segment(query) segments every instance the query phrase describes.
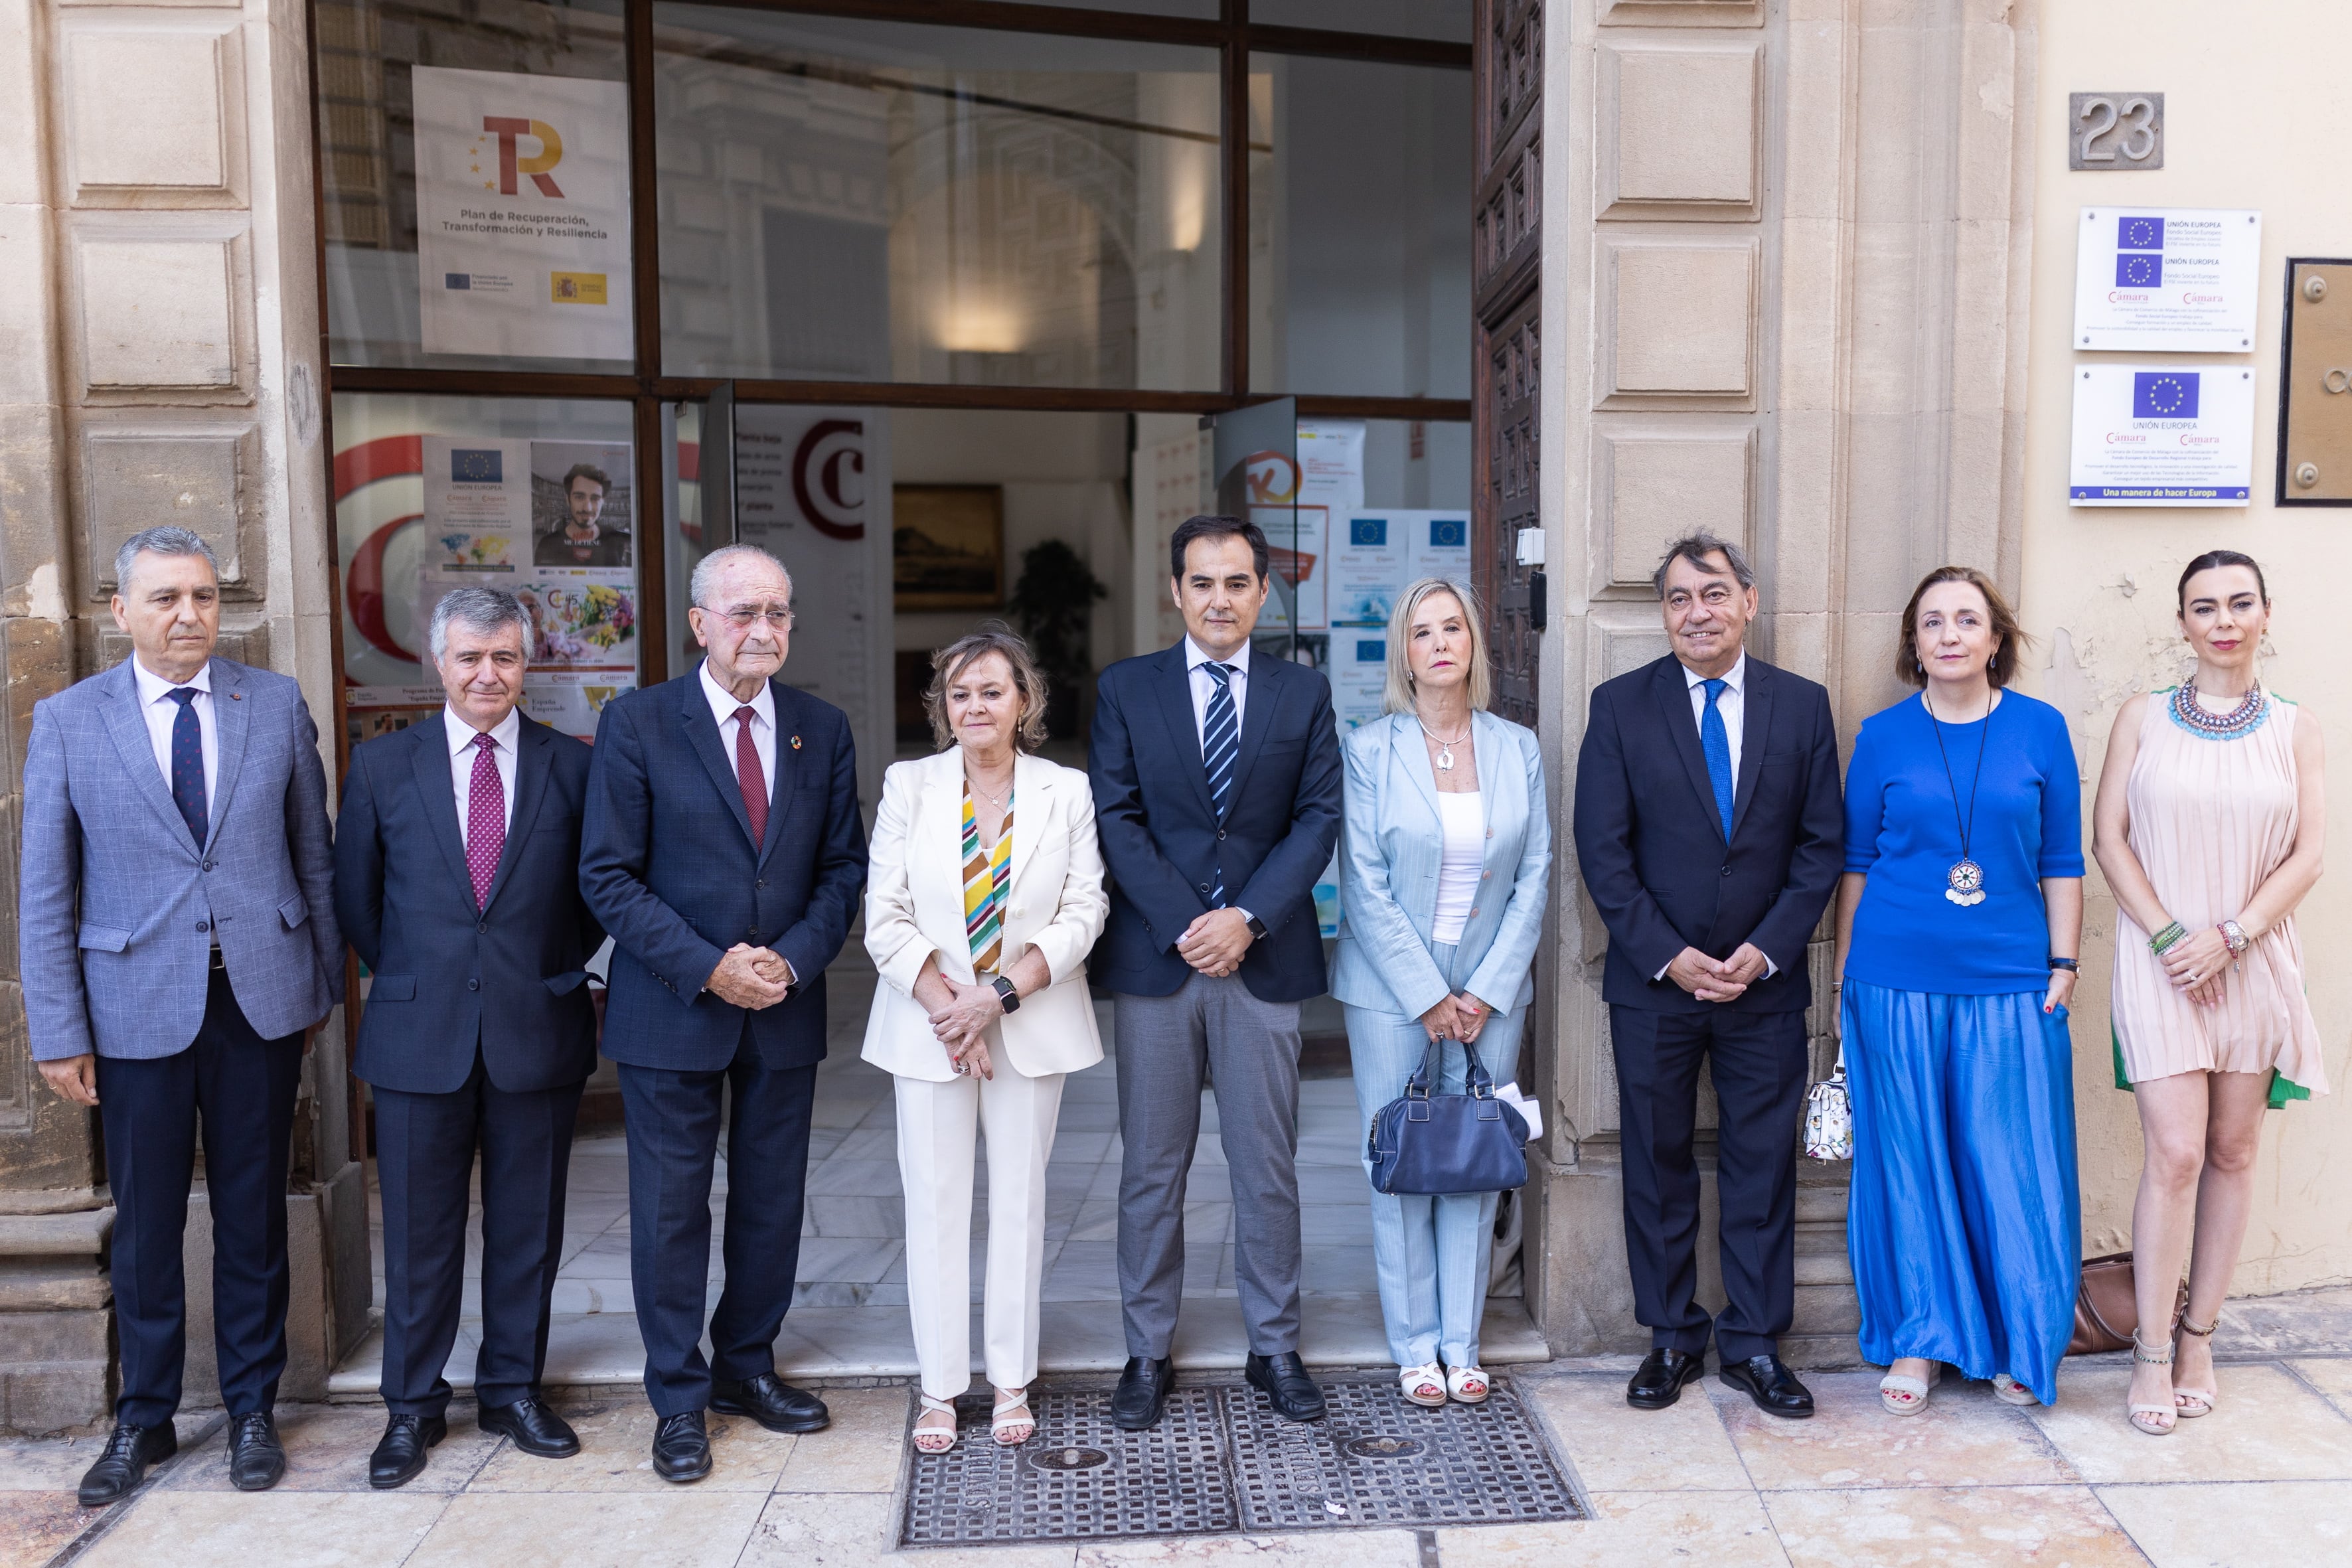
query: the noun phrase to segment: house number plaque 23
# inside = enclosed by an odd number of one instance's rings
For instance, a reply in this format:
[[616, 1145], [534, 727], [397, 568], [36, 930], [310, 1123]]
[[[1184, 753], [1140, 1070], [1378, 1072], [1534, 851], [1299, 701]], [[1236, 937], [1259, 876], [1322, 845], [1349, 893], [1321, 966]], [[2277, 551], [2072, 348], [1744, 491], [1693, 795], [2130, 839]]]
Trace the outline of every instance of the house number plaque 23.
[[2070, 170], [2095, 172], [2161, 169], [2164, 159], [2164, 94], [2160, 92], [2077, 92], [2070, 94]]

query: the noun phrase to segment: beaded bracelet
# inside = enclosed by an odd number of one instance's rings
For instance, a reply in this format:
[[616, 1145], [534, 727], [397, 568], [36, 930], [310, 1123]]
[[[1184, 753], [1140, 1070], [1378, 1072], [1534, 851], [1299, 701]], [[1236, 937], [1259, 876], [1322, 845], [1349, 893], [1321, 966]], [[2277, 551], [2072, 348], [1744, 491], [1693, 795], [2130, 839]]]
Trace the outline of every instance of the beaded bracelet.
[[2186, 930], [2177, 920], [2149, 939], [2149, 945], [2152, 952], [2159, 956], [2172, 945], [2184, 939], [2187, 934]]

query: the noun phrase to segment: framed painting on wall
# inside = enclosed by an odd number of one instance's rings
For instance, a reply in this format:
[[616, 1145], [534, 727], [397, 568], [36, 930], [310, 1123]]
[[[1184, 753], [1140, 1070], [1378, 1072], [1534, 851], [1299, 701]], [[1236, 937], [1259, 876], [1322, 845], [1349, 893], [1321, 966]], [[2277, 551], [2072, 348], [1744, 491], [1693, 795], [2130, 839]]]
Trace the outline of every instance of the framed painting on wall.
[[894, 608], [899, 612], [997, 608], [1004, 599], [1003, 495], [1000, 485], [922, 485], [894, 486]]

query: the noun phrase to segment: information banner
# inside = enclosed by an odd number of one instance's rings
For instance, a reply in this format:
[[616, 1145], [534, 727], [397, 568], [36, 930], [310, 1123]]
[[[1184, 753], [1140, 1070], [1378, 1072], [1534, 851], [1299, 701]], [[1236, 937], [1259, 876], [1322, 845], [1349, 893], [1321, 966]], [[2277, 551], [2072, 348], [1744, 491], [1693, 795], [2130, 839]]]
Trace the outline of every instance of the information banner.
[[1387, 653], [1385, 628], [1337, 628], [1332, 635], [1330, 674], [1334, 709], [1342, 734], [1381, 717], [1385, 683]]
[[625, 83], [568, 77], [477, 71], [419, 66], [412, 68], [422, 347], [430, 353], [625, 361], [634, 357]]
[[2248, 209], [2083, 208], [2078, 247], [2074, 346], [2078, 349], [2174, 353], [2247, 353], [2253, 349], [2261, 285], [2261, 214]]
[[2079, 507], [2229, 507], [2248, 505], [2251, 492], [2254, 382], [2251, 367], [2105, 364], [2075, 367], [2070, 504]]

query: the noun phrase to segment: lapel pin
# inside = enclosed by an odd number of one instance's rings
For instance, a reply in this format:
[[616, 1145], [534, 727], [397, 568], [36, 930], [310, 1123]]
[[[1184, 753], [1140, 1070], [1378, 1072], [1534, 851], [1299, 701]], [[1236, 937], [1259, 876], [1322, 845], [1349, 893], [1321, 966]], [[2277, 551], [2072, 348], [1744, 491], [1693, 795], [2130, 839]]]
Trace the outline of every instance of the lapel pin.
[[791, 747], [796, 751], [802, 749], [803, 742], [800, 735], [794, 734], [790, 739]]
[[241, 700], [242, 696], [241, 692], [232, 692], [230, 695], [230, 700]]

